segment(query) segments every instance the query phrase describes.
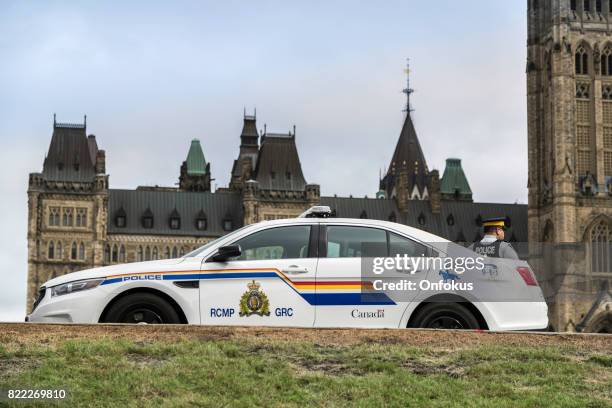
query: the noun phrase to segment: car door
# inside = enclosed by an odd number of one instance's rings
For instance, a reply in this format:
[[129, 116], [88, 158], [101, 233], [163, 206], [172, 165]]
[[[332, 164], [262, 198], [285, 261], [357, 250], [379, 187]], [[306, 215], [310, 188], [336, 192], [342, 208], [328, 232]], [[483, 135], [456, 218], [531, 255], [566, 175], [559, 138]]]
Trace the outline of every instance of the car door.
[[287, 326], [310, 327], [314, 324], [315, 310], [312, 300], [314, 295], [317, 260], [316, 254], [317, 248], [318, 225], [312, 224], [274, 226], [259, 230], [227, 245], [240, 245], [242, 252], [241, 256], [225, 262], [203, 262], [200, 285], [200, 300], [201, 320], [203, 324]]
[[[385, 257], [398, 254], [413, 256], [427, 256], [427, 248], [420, 243], [381, 228], [357, 225], [328, 224], [321, 226], [321, 241], [319, 251], [320, 258], [317, 269], [316, 284], [316, 298], [317, 306], [315, 326], [320, 327], [397, 327], [406, 308], [414, 294], [403, 296], [388, 296], [381, 292], [371, 293], [366, 289], [362, 290], [362, 249], [367, 246], [385, 249], [374, 255]], [[406, 279], [425, 279], [428, 271], [422, 269], [413, 275], [406, 275]]]

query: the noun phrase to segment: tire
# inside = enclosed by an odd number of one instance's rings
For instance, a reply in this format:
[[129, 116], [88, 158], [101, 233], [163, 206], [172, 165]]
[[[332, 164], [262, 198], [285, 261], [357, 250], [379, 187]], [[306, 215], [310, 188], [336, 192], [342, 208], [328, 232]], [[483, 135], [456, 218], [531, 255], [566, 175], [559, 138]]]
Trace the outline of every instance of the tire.
[[106, 314], [104, 320], [105, 323], [157, 324], [180, 324], [181, 320], [176, 310], [164, 299], [154, 294], [148, 293], [136, 293], [125, 296], [114, 302]]
[[411, 321], [408, 327], [415, 328], [422, 328], [454, 330], [472, 330], [481, 329], [477, 319], [468, 308], [459, 303], [428, 303], [421, 309], [420, 309]]

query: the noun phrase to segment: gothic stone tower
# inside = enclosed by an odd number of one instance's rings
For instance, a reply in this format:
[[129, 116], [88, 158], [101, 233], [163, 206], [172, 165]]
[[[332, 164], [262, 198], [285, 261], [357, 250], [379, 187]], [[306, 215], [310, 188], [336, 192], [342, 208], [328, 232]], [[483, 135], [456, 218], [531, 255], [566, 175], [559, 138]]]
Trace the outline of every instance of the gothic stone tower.
[[94, 135], [86, 136], [86, 124], [68, 124], [56, 123], [54, 119], [52, 140], [43, 167], [42, 173], [31, 173], [29, 177], [28, 200], [28, 284], [27, 307], [29, 311], [40, 284], [51, 278], [75, 271], [103, 265], [103, 246], [106, 239], [106, 232], [108, 189], [108, 179], [105, 168], [105, 152], [99, 149]]
[[609, 242], [612, 237], [612, 1], [606, 0], [528, 0], [528, 49], [527, 72], [528, 101], [529, 201], [529, 225], [530, 259], [537, 272], [549, 304], [551, 323], [555, 330], [602, 331], [611, 330], [609, 283], [612, 277], [612, 253]]
[[187, 158], [182, 164], [180, 170], [179, 185], [180, 191], [203, 192], [210, 191], [211, 189], [210, 182], [211, 184], [210, 163], [206, 162], [199, 139], [194, 139], [191, 143]]

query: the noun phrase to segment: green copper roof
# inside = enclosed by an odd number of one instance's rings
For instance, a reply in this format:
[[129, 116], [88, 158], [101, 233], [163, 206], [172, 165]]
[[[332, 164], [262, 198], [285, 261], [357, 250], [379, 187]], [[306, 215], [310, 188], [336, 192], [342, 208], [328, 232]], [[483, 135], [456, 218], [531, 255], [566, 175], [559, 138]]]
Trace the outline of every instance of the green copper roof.
[[202, 175], [206, 174], [206, 168], [207, 166], [200, 142], [198, 139], [193, 139], [191, 144], [186, 161], [187, 163], [187, 174], [192, 175]]
[[465, 174], [462, 168], [461, 161], [460, 159], [452, 158], [446, 159], [446, 166], [440, 185], [440, 191], [442, 194], [457, 195], [470, 195], [471, 197], [472, 192]]

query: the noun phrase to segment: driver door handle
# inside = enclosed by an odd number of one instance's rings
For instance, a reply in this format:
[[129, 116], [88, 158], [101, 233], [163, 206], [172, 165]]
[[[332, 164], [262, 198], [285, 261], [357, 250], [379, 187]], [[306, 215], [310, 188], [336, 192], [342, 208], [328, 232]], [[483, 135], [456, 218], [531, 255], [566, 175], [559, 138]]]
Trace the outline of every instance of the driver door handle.
[[308, 273], [308, 269], [304, 267], [301, 267], [296, 265], [292, 265], [282, 270], [283, 273], [291, 275], [304, 274]]

